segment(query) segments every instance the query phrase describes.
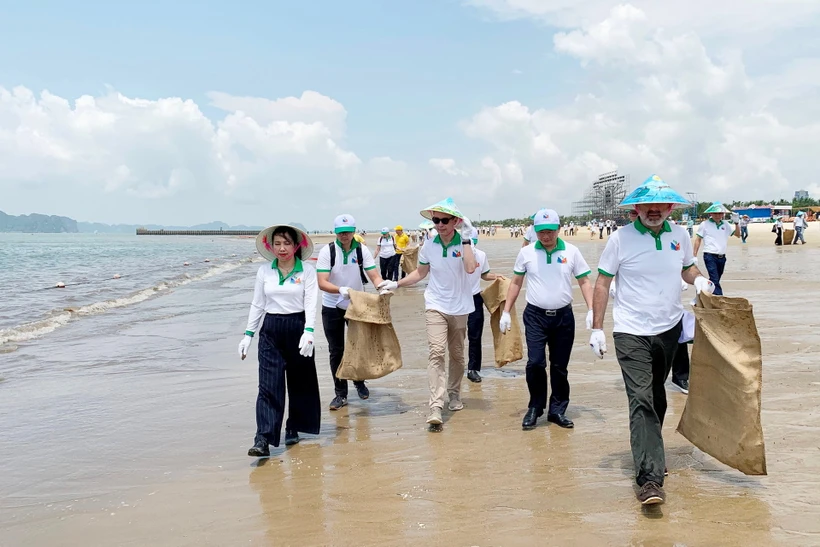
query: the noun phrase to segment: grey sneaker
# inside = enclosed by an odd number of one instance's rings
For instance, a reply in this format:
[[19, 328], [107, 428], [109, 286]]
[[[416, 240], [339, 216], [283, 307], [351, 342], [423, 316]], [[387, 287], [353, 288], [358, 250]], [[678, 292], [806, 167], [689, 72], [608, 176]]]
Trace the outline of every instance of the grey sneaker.
[[343, 407], [347, 405], [347, 398], [339, 396], [337, 396], [330, 402], [329, 409], [332, 411], [336, 411]]
[[450, 411], [458, 411], [463, 409], [464, 405], [460, 398], [460, 394], [451, 394], [449, 398], [449, 403], [448, 407]]
[[640, 501], [642, 505], [646, 505], [663, 504], [665, 501], [665, 494], [662, 487], [653, 481], [647, 481], [640, 489], [637, 495], [638, 500]]
[[431, 425], [441, 425], [443, 422], [442, 418], [441, 409], [436, 407], [430, 408], [430, 413], [428, 418], [427, 423]]

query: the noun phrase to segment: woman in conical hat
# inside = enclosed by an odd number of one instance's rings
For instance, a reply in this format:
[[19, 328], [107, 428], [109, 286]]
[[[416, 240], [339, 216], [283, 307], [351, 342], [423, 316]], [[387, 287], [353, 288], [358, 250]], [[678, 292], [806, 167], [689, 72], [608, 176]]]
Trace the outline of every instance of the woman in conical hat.
[[292, 224], [276, 224], [258, 233], [256, 244], [259, 255], [268, 260], [258, 270], [245, 334], [239, 346], [239, 356], [244, 360], [255, 334], [259, 332], [259, 391], [256, 406], [257, 430], [253, 447], [248, 452], [248, 456], [263, 457], [269, 456], [269, 445], [279, 446], [284, 412], [286, 386], [289, 401], [285, 440], [286, 446], [299, 442], [298, 432], [318, 434], [320, 425], [320, 408], [319, 389], [314, 357], [314, 328], [318, 288], [316, 270], [307, 261], [313, 253], [313, 243], [303, 227]]

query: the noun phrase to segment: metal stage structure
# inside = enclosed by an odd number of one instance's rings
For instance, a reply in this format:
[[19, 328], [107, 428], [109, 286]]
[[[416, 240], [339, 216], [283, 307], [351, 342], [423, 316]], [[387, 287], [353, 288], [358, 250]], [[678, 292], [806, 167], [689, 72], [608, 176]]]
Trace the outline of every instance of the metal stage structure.
[[585, 192], [582, 200], [572, 203], [572, 215], [584, 221], [594, 219], [616, 219], [624, 216], [625, 212], [617, 207], [626, 196], [630, 186], [629, 175], [619, 175], [617, 170], [600, 175]]

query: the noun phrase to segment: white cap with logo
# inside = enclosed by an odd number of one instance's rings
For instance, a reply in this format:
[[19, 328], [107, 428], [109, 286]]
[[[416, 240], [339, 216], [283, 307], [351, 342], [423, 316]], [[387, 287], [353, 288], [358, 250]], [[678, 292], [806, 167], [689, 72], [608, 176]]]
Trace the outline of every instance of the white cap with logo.
[[560, 220], [558, 214], [553, 210], [544, 208], [538, 211], [533, 218], [534, 226], [534, 231], [539, 232], [545, 230], [558, 230], [560, 226]]
[[336, 217], [334, 221], [334, 233], [355, 232], [355, 219], [350, 215], [343, 214]]

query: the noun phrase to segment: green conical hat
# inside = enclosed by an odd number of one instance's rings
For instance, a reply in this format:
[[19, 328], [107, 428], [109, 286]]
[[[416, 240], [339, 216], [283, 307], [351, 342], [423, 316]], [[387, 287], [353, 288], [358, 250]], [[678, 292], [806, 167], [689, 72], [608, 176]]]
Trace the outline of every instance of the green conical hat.
[[645, 180], [643, 184], [634, 190], [619, 204], [619, 208], [626, 209], [633, 209], [636, 205], [643, 204], [671, 204], [676, 208], [684, 208], [690, 206], [689, 201], [675, 191], [662, 179], [658, 175], [654, 174]]
[[714, 202], [711, 206], [704, 211], [704, 214], [721, 213], [730, 213], [731, 211], [727, 208], [720, 202]]
[[437, 203], [422, 210], [420, 213], [424, 218], [431, 219], [433, 212], [438, 212], [454, 216], [455, 217], [461, 219], [466, 218], [460, 211], [454, 202], [453, 199], [449, 197]]

